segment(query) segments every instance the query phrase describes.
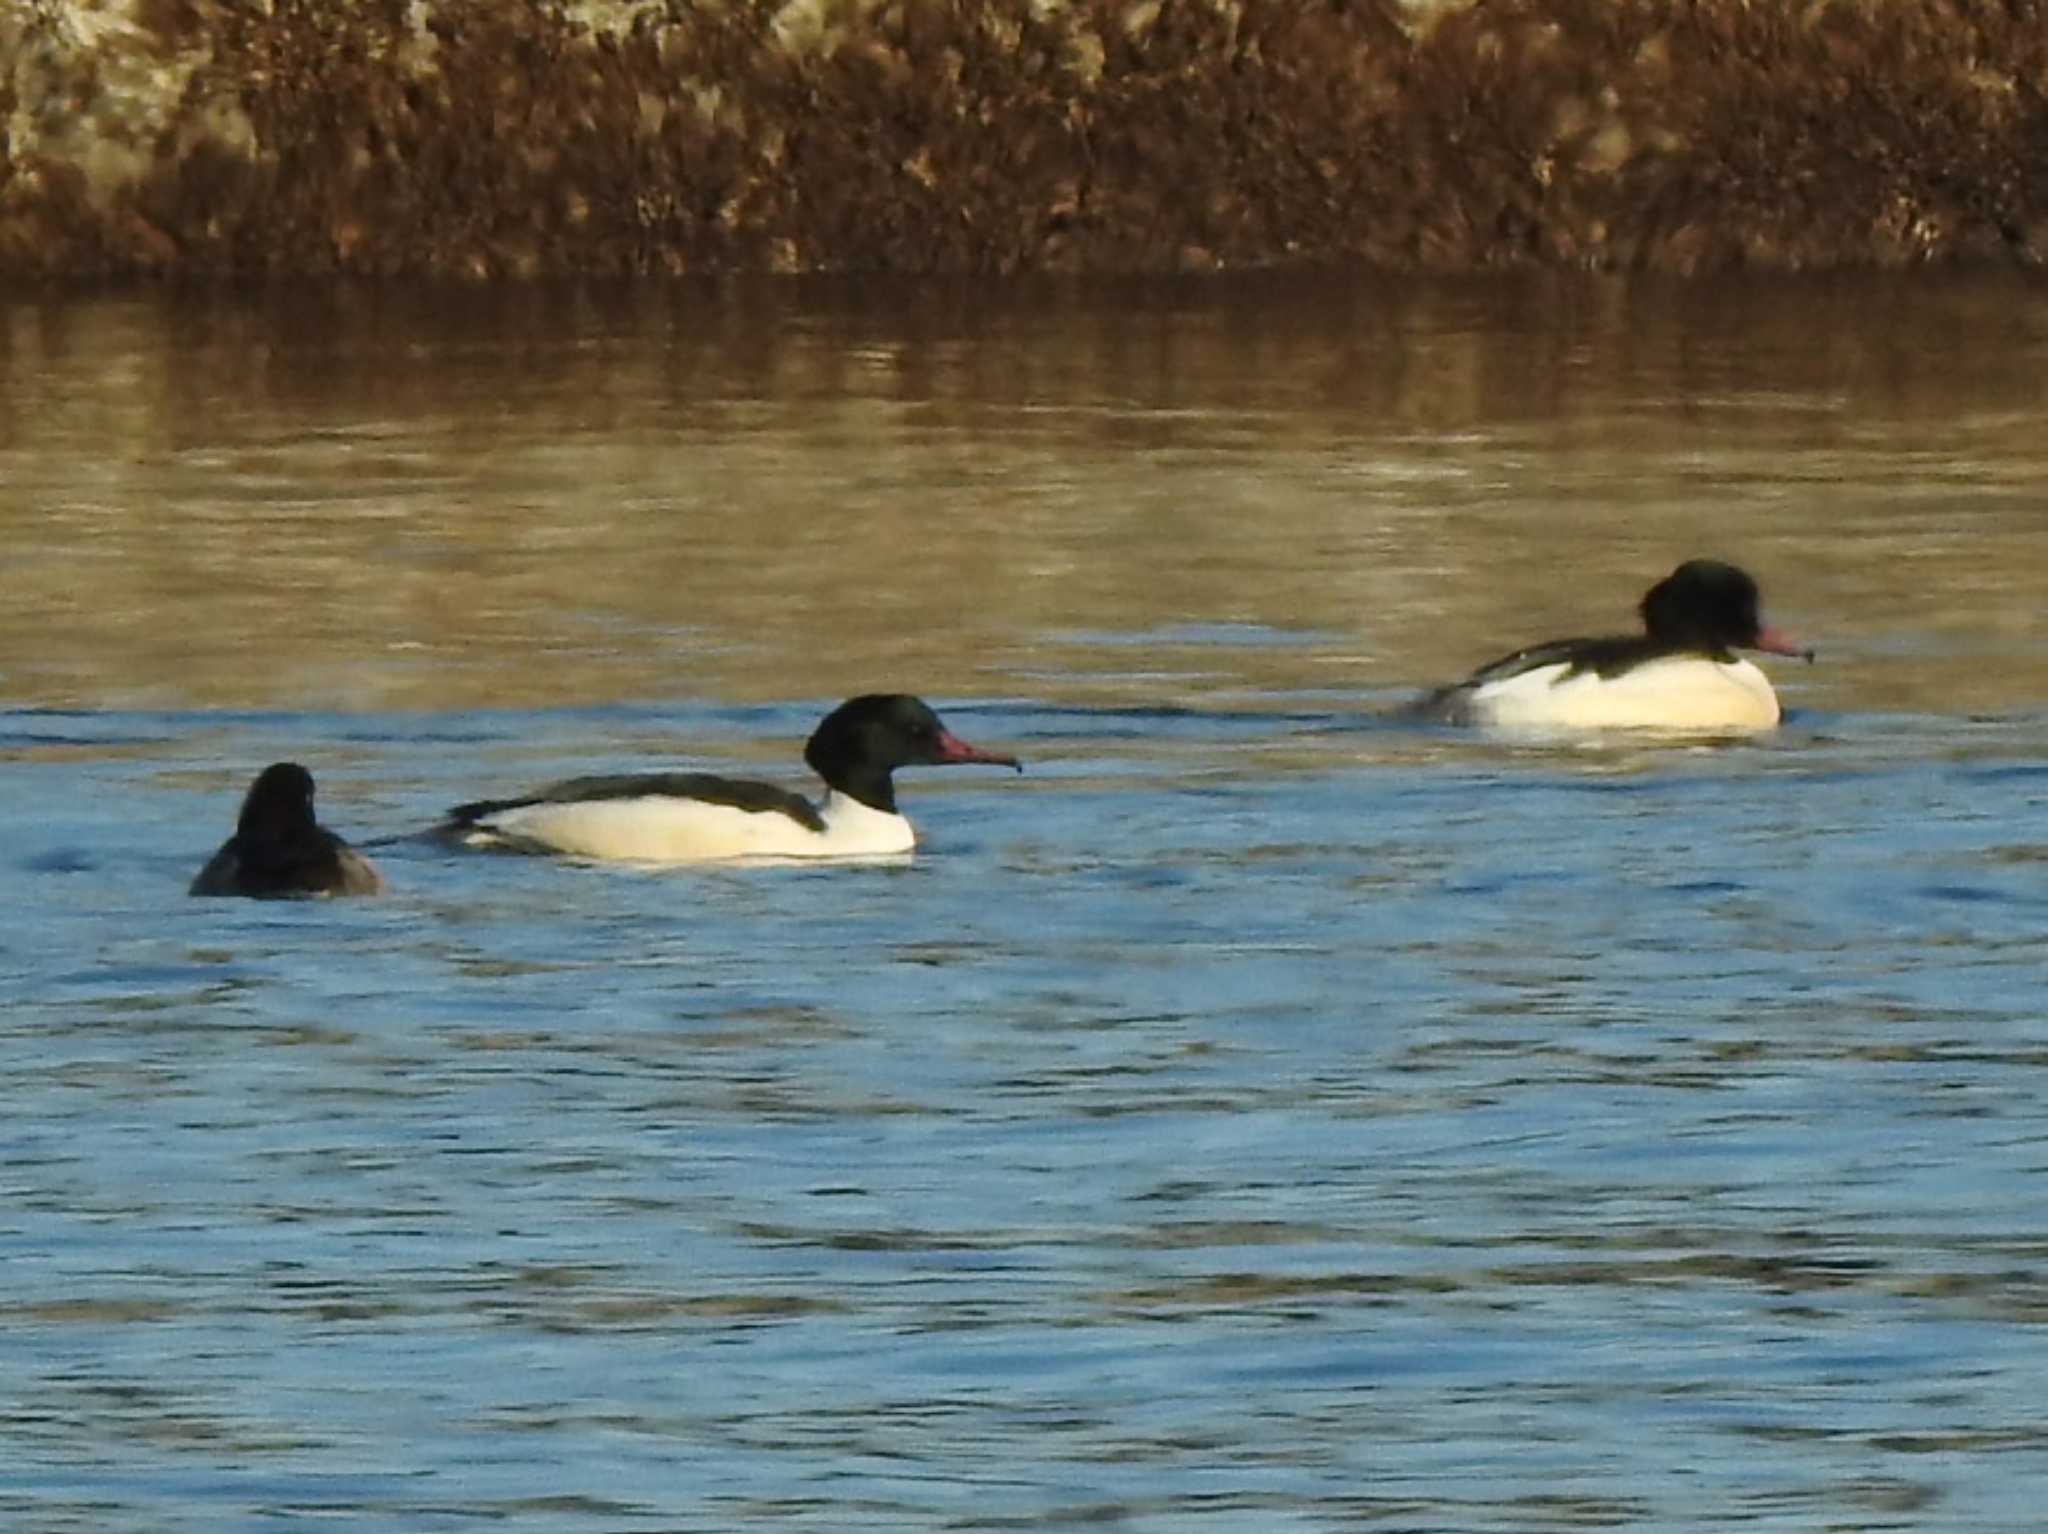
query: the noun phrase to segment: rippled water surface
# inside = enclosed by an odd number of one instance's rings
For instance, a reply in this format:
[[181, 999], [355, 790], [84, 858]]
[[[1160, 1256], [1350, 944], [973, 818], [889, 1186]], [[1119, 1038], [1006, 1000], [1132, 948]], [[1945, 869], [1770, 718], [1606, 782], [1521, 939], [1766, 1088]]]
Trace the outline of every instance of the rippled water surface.
[[[1505, 283], [1388, 289], [1297, 281], [1029, 290], [828, 286], [80, 300], [0, 307], [0, 1272], [0, 1525], [33, 1531], [963, 1529], [2031, 1529], [2048, 1463], [2048, 784], [2044, 589], [2048, 293], [2004, 281], [1704, 288]], [[291, 756], [319, 775], [324, 817], [358, 838], [411, 831], [449, 803], [574, 773], [671, 763], [801, 782], [800, 742], [831, 701], [877, 687], [925, 693], [964, 737], [1025, 756], [1029, 772], [906, 772], [900, 790], [925, 844], [909, 866], [641, 871], [386, 846], [387, 900], [269, 905], [183, 896], [256, 767]], [[1386, 707], [1525, 640], [1626, 625], [1643, 584], [1695, 552], [1740, 560], [1820, 662], [1769, 662], [1791, 714], [1773, 737], [1735, 745], [1517, 745], [1387, 722]]]

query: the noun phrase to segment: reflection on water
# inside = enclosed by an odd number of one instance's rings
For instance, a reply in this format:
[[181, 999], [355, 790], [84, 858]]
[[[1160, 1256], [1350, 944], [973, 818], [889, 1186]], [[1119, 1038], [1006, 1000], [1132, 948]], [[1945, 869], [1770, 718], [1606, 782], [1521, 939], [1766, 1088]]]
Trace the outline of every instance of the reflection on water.
[[[1815, 702], [1999, 707], [1984, 645], [2030, 634], [2035, 608], [2004, 575], [2036, 553], [2045, 305], [2017, 283], [1920, 289], [1860, 283], [1758, 291], [1540, 283], [1376, 289], [1344, 285], [1011, 290], [826, 287], [285, 296], [253, 309], [139, 300], [4, 311], [6, 582], [0, 625], [13, 697], [53, 702], [128, 700], [430, 708], [685, 696], [831, 698], [888, 682], [943, 694], [1027, 691], [1135, 702], [1277, 686], [1409, 687], [1453, 676], [1521, 641], [1628, 621], [1636, 594], [1685, 552], [1717, 552], [1755, 567], [1784, 619], [1824, 629], [1829, 664], [1798, 683]], [[1291, 642], [1227, 647], [1172, 642], [1185, 625], [1256, 625]], [[1157, 635], [1157, 655], [1090, 638]]]
[[[2048, 790], [2038, 606], [2042, 301], [2019, 285], [1684, 289], [1548, 284], [1395, 289], [1254, 284], [1108, 290], [795, 288], [290, 296], [247, 307], [153, 297], [0, 311], [0, 698], [3, 1115], [0, 1119], [0, 1523], [39, 1530], [293, 1528], [319, 1516], [403, 1529], [1189, 1527], [2028, 1527], [2043, 1459], [2040, 931]], [[324, 817], [356, 837], [414, 828], [456, 799], [651, 760], [784, 777], [824, 700], [879, 685], [925, 691], [965, 733], [1028, 758], [1023, 780], [904, 774], [926, 848], [909, 867], [627, 872], [402, 844], [381, 851], [390, 900], [275, 907], [181, 897], [262, 761], [293, 754], [320, 774]], [[1516, 747], [1381, 722], [1378, 708], [1525, 639], [1625, 622], [1644, 582], [1693, 551], [1741, 559], [1822, 661], [1770, 665], [1794, 716], [1774, 737], [1727, 747]]]

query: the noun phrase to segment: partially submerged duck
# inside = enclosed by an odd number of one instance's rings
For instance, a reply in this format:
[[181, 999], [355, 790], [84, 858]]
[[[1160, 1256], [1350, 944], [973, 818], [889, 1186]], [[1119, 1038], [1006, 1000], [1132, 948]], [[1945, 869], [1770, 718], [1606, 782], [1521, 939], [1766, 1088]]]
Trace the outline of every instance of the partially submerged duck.
[[1464, 681], [1433, 693], [1416, 708], [1422, 717], [1515, 730], [1637, 729], [1700, 732], [1749, 732], [1775, 727], [1783, 715], [1771, 682], [1758, 666], [1733, 652], [1746, 649], [1813, 660], [1813, 650], [1760, 620], [1758, 586], [1746, 572], [1730, 564], [1705, 559], [1686, 562], [1647, 591], [1640, 604], [1642, 634], [1559, 640], [1521, 649], [1478, 670]]
[[236, 831], [209, 860], [191, 884], [190, 895], [268, 898], [381, 894], [387, 887], [374, 865], [339, 836], [317, 824], [314, 811], [315, 782], [309, 770], [294, 762], [279, 762], [266, 767], [249, 787], [241, 808]]
[[915, 847], [915, 830], [897, 808], [892, 775], [897, 767], [983, 763], [1022, 769], [1015, 758], [973, 748], [948, 732], [930, 706], [909, 695], [862, 695], [840, 705], [821, 722], [805, 746], [804, 759], [823, 780], [827, 790], [817, 802], [777, 785], [698, 773], [633, 774], [576, 778], [515, 798], [471, 802], [453, 808], [439, 831], [467, 845], [653, 863], [683, 863], [749, 858], [859, 858], [905, 853]]

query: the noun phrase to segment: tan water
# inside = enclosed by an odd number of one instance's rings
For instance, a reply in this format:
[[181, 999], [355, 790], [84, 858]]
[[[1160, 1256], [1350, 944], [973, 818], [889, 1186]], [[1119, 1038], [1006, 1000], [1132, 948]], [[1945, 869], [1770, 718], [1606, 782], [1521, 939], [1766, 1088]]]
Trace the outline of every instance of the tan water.
[[[426, 708], [677, 696], [828, 698], [871, 686], [1184, 702], [1215, 687], [1394, 689], [1445, 679], [1530, 638], [1629, 625], [1640, 588], [1687, 553], [1714, 552], [1752, 567], [1780, 619], [1813, 631], [1829, 662], [1793, 684], [1817, 706], [1994, 709], [2044, 693], [2031, 580], [2043, 550], [2042, 304], [2021, 285], [1834, 284], [1756, 292], [1544, 283], [1398, 288], [1280, 283], [1004, 291], [847, 285], [599, 293], [285, 295], [251, 307], [139, 299], [5, 311], [4, 654], [15, 699]], [[1191, 658], [1170, 631], [1185, 625], [1259, 624], [1298, 642]]]

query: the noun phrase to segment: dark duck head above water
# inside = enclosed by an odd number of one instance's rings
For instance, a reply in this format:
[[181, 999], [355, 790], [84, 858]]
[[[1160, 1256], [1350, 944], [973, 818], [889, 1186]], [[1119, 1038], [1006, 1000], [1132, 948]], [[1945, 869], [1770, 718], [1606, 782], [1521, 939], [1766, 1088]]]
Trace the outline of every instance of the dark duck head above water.
[[1740, 733], [1772, 727], [1782, 715], [1774, 689], [1761, 670], [1734, 652], [1749, 649], [1813, 659], [1812, 651], [1760, 619], [1757, 583], [1743, 570], [1723, 561], [1689, 560], [1650, 588], [1639, 603], [1642, 633], [1565, 639], [1525, 647], [1483, 667], [1464, 681], [1430, 695], [1417, 708], [1423, 716], [1451, 722], [1536, 730], [1603, 728]]
[[314, 811], [315, 784], [310, 771], [295, 762], [279, 762], [263, 769], [244, 797], [235, 832], [205, 865], [190, 887], [193, 895], [269, 898], [383, 893], [385, 886], [375, 867], [341, 838], [317, 824]]
[[1813, 651], [1760, 620], [1760, 592], [1753, 578], [1739, 567], [1712, 559], [1689, 560], [1649, 589], [1638, 606], [1647, 641], [1664, 653], [1696, 653], [1719, 656], [1736, 649], [1750, 649], [1813, 660]]
[[699, 773], [626, 774], [572, 779], [514, 799], [479, 801], [454, 807], [440, 831], [470, 845], [631, 861], [673, 863], [743, 858], [870, 857], [909, 852], [916, 835], [896, 807], [893, 772], [901, 767], [982, 763], [1022, 769], [1014, 758], [972, 747], [949, 732], [932, 709], [916, 696], [870, 694], [849, 699], [817, 725], [805, 748], [804, 757], [828, 789], [819, 803], [772, 784]]
[[1022, 769], [1016, 758], [973, 748], [949, 732], [934, 711], [918, 697], [900, 694], [869, 694], [846, 701], [823, 720], [806, 743], [804, 758], [828, 786], [880, 811], [895, 813], [893, 771], [899, 767], [980, 763]]

